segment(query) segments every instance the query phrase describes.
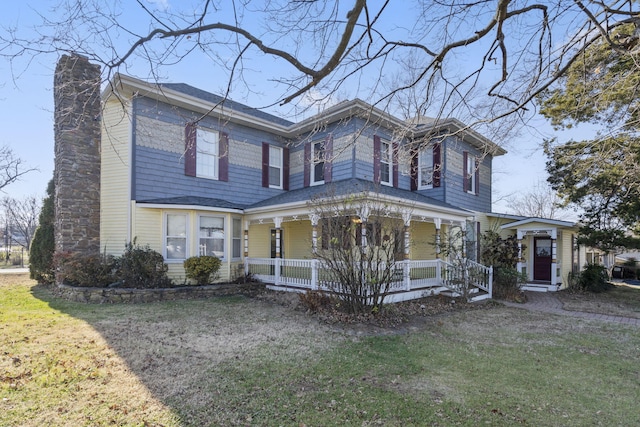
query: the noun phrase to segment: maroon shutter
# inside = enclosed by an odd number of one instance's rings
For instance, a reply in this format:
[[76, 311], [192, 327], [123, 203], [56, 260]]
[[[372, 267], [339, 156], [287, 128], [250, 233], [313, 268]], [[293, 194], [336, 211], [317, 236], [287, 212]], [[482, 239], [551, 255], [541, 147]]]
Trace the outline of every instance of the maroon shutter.
[[195, 123], [187, 123], [185, 129], [185, 175], [190, 176], [196, 176], [196, 145], [197, 127]]
[[433, 150], [433, 187], [440, 187], [441, 183], [441, 145], [442, 144], [438, 143], [434, 145]]
[[289, 190], [289, 158], [290, 156], [288, 147], [284, 147], [283, 150], [283, 183], [283, 189], [285, 190]]
[[374, 135], [373, 142], [374, 142], [373, 147], [374, 152], [373, 165], [373, 179], [376, 184], [380, 184], [381, 149], [381, 141], [379, 136]]
[[265, 142], [262, 142], [262, 187], [269, 187], [269, 144]]
[[219, 181], [228, 181], [229, 161], [229, 147], [228, 134], [220, 131], [219, 136], [219, 168], [218, 177]]
[[480, 183], [480, 179], [479, 169], [480, 171], [479, 164], [479, 159], [475, 158], [475, 172], [474, 170], [475, 177], [475, 188], [474, 190], [476, 195], [479, 195]]
[[304, 146], [304, 174], [303, 183], [304, 187], [309, 187], [310, 183], [311, 153], [311, 148], [310, 143], [306, 143]]
[[467, 171], [468, 156], [468, 152], [464, 150], [463, 155], [463, 191], [467, 192], [470, 188], [469, 183], [469, 177]]
[[418, 188], [418, 151], [413, 149], [410, 161], [410, 175], [411, 187], [411, 191], [416, 191]]
[[392, 154], [393, 176], [393, 187], [398, 188], [399, 182], [399, 176], [398, 153], [398, 143], [394, 142], [392, 145]]
[[325, 158], [324, 167], [324, 180], [326, 184], [332, 181], [333, 157], [333, 139], [331, 135], [328, 135], [325, 139], [325, 147], [324, 160]]

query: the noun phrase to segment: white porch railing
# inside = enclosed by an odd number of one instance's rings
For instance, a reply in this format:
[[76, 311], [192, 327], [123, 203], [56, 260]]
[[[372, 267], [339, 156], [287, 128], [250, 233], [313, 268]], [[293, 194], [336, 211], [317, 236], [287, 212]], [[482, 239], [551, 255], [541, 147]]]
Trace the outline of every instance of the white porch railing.
[[[451, 264], [439, 259], [435, 260], [408, 260], [395, 262], [393, 278], [390, 284], [389, 292], [410, 292], [432, 288], [444, 287], [456, 293], [463, 294], [461, 287], [464, 283], [469, 283], [472, 287], [483, 290], [490, 299], [492, 292], [493, 271], [491, 267], [487, 267], [469, 260], [464, 262], [464, 267]], [[245, 273], [265, 283], [280, 287], [297, 288], [303, 290], [329, 290], [336, 289], [335, 284], [331, 283], [331, 273], [321, 260], [315, 259], [250, 258], [245, 258]]]

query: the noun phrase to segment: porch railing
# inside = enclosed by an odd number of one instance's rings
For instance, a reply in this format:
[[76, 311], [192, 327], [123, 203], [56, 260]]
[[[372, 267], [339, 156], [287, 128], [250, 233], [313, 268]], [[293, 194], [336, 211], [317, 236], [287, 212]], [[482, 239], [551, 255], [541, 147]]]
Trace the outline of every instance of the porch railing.
[[[389, 292], [405, 292], [441, 286], [464, 295], [462, 287], [465, 283], [475, 288], [483, 290], [491, 297], [492, 291], [492, 268], [470, 261], [465, 261], [464, 266], [455, 265], [439, 259], [433, 260], [409, 260], [394, 262]], [[315, 259], [250, 258], [245, 258], [245, 273], [250, 275], [261, 281], [277, 286], [314, 290], [329, 290], [336, 289], [336, 284], [331, 282], [332, 278], [329, 269], [321, 260]]]

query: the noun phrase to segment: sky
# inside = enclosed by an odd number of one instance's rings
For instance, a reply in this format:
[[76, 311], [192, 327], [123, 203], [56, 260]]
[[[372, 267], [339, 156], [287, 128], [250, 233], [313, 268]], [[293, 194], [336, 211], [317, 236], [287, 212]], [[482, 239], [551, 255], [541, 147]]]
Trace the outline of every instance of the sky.
[[[23, 160], [27, 167], [37, 169], [25, 175], [20, 181], [3, 188], [1, 197], [21, 198], [32, 195], [44, 197], [47, 184], [53, 175], [54, 147], [53, 122], [53, 73], [57, 57], [53, 54], [39, 56], [29, 63], [20, 60], [13, 70], [5, 59], [0, 58], [0, 115], [2, 122], [0, 133], [0, 146], [6, 146], [12, 149], [15, 155]], [[519, 135], [507, 144], [507, 154], [493, 159], [494, 212], [510, 212], [509, 196], [525, 191], [533, 185], [546, 179], [545, 158], [540, 145], [544, 139], [555, 136], [561, 141], [589, 136], [576, 135], [575, 131], [561, 133], [555, 132], [544, 119], [538, 117], [521, 130]], [[55, 1], [40, 0], [23, 2], [0, 2], [0, 28], [17, 27], [24, 36], [35, 35], [32, 29], [41, 21], [38, 13], [47, 15]], [[213, 79], [210, 70], [204, 72], [206, 61], [202, 57], [199, 64], [197, 56], [190, 61], [172, 68], [170, 74], [164, 74], [168, 81], [186, 83], [219, 94], [223, 87]], [[169, 0], [156, 0], [149, 6], [170, 7]], [[273, 65], [269, 62], [262, 62], [265, 68]]]

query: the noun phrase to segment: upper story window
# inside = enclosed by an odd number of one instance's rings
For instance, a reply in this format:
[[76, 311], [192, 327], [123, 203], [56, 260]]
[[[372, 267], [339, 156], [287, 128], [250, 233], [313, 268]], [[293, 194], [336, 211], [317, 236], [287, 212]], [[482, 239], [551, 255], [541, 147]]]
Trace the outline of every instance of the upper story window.
[[325, 178], [324, 173], [326, 157], [325, 148], [325, 141], [320, 141], [312, 143], [311, 158], [312, 167], [311, 168], [311, 185], [319, 184], [323, 184], [325, 182]]
[[200, 215], [199, 218], [199, 255], [215, 256], [219, 258], [224, 258], [225, 252], [225, 224], [224, 217]]
[[186, 214], [166, 214], [165, 219], [165, 243], [164, 251], [165, 259], [170, 260], [184, 260], [188, 257], [187, 244], [187, 226], [188, 220]]
[[219, 136], [217, 132], [213, 132], [198, 128], [197, 133], [196, 160], [196, 176], [211, 179], [218, 179], [219, 167], [218, 168], [219, 158]]
[[229, 139], [226, 133], [198, 127], [195, 123], [187, 123], [185, 130], [185, 151], [184, 155], [185, 163], [185, 175], [195, 177], [224, 181], [228, 181], [228, 170], [229, 162], [228, 149]]
[[420, 150], [418, 160], [418, 189], [429, 189], [433, 188], [434, 157], [434, 154], [431, 148]]
[[385, 141], [381, 141], [380, 148], [380, 183], [386, 185], [392, 185], [391, 179], [392, 149], [391, 144]]
[[463, 163], [464, 167], [463, 174], [464, 174], [463, 187], [467, 193], [477, 195], [479, 191], [479, 159], [476, 157], [465, 151], [463, 154]]
[[269, 146], [269, 187], [272, 188], [283, 189], [283, 152], [282, 148], [273, 146]]

